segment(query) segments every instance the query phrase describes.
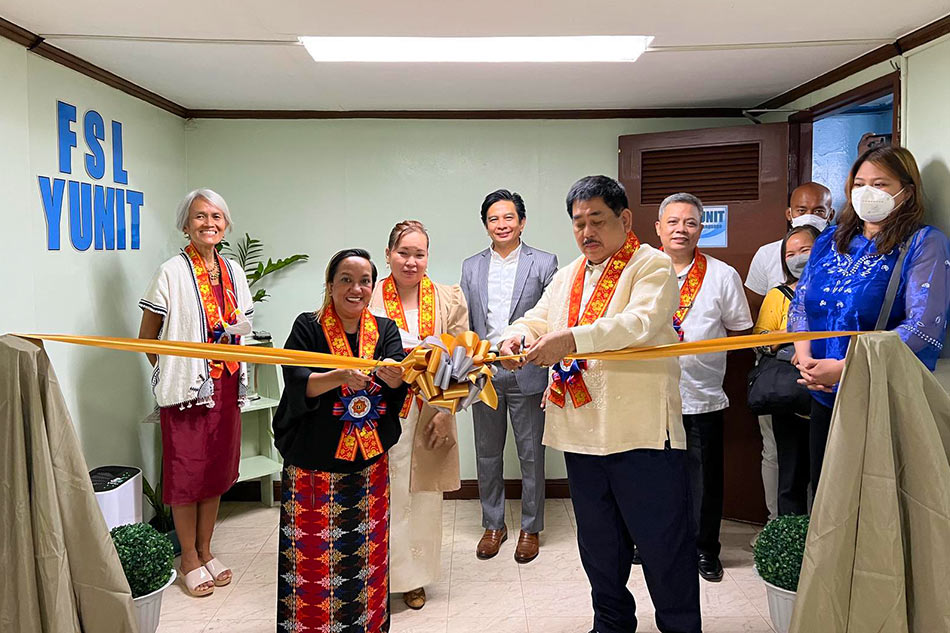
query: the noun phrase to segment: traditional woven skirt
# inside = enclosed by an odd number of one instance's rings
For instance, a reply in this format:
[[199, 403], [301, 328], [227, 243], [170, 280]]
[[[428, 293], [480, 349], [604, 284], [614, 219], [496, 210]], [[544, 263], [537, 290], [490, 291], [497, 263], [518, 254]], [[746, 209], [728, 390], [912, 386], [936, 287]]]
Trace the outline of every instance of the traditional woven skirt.
[[241, 446], [241, 417], [237, 403], [240, 384], [239, 373], [229, 374], [225, 373], [222, 378], [214, 380], [214, 407], [194, 406], [181, 409], [176, 406], [160, 408], [160, 415], [162, 434], [163, 485], [162, 494], [164, 503], [171, 505], [184, 505], [220, 496], [230, 488], [238, 478]]
[[388, 544], [389, 510], [388, 455], [358, 473], [346, 474], [307, 470], [286, 465], [282, 474], [282, 499], [279, 547], [277, 630], [291, 632], [312, 631], [326, 633], [375, 633], [389, 630], [389, 548]]

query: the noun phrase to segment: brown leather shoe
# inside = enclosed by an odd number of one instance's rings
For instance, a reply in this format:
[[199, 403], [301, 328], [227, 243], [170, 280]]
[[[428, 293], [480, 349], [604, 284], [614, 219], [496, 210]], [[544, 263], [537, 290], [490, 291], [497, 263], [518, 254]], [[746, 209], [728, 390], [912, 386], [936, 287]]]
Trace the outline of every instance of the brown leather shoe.
[[425, 605], [426, 599], [424, 588], [419, 588], [414, 590], [403, 593], [403, 600], [408, 607], [414, 610], [419, 610]]
[[538, 556], [539, 550], [539, 533], [528, 533], [522, 530], [520, 533], [514, 556], [514, 559], [519, 563], [527, 563], [533, 560]]
[[506, 526], [499, 530], [486, 529], [476, 548], [476, 556], [480, 559], [489, 559], [496, 556], [502, 543], [508, 539], [507, 528]]

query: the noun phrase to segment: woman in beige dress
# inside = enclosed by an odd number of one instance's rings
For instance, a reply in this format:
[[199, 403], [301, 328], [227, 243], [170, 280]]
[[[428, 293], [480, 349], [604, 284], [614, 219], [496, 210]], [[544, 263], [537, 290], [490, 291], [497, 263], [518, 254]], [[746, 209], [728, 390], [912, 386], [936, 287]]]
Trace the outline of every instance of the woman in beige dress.
[[[424, 586], [437, 580], [440, 568], [442, 492], [459, 489], [459, 458], [455, 415], [430, 407], [411, 392], [401, 413], [402, 435], [390, 452], [391, 519], [390, 544], [391, 551], [390, 592], [403, 594], [403, 598], [409, 608], [420, 609], [425, 603]], [[392, 273], [377, 284], [370, 303], [370, 310], [375, 314], [393, 319], [399, 327], [404, 347], [410, 350], [427, 337], [445, 333], [456, 335], [468, 329], [468, 314], [464, 296], [458, 285], [443, 285], [432, 282], [426, 274], [428, 259], [429, 240], [423, 223], [408, 220], [395, 225], [390, 235], [385, 257]]]

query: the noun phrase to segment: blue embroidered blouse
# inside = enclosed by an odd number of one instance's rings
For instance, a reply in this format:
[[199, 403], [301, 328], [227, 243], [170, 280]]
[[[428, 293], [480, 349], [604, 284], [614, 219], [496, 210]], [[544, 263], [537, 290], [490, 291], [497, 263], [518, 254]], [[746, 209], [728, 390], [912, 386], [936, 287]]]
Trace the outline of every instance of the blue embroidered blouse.
[[[788, 331], [865, 331], [873, 329], [880, 313], [891, 272], [897, 260], [899, 248], [883, 255], [877, 252], [875, 244], [860, 233], [851, 240], [847, 253], [839, 253], [834, 242], [835, 227], [828, 227], [816, 241], [789, 308]], [[895, 330], [922, 362], [932, 371], [942, 348], [950, 315], [950, 240], [935, 227], [925, 226], [912, 236], [907, 257], [904, 262], [897, 293], [887, 324], [887, 330]], [[812, 358], [845, 358], [849, 341], [848, 337], [811, 341]], [[835, 385], [835, 393], [811, 392], [817, 402], [832, 408], [838, 391]]]

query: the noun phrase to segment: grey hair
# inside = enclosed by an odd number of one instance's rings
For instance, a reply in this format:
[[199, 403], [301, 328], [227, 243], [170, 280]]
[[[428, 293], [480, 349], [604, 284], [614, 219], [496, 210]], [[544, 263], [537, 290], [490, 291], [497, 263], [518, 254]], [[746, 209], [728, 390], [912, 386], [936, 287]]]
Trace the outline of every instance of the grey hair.
[[676, 203], [684, 203], [692, 205], [698, 211], [700, 219], [700, 223], [702, 223], [703, 205], [700, 199], [696, 196], [689, 193], [682, 192], [675, 193], [665, 198], [660, 204], [658, 214], [658, 220], [662, 218], [664, 210], [669, 204]]
[[182, 231], [186, 230], [189, 216], [190, 208], [196, 199], [202, 198], [218, 209], [222, 212], [227, 223], [227, 230], [230, 231], [232, 227], [232, 222], [230, 212], [227, 203], [219, 193], [207, 188], [201, 188], [193, 191], [186, 195], [179, 205], [177, 212], [177, 228]]

